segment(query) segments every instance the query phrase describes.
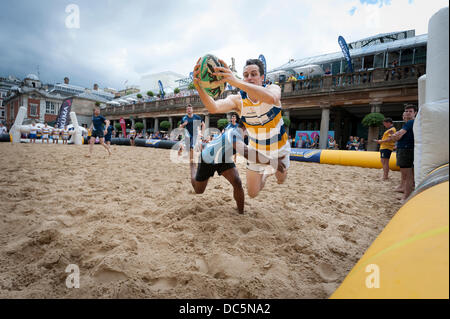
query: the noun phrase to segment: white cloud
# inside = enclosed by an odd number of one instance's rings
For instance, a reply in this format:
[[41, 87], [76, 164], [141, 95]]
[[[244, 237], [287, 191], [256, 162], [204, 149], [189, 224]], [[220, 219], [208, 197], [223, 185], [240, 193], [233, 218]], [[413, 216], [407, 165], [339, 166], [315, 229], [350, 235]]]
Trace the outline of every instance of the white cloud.
[[[393, 0], [382, 5], [362, 3], [358, 0], [282, 1], [265, 0], [217, 1], [189, 0], [181, 2], [133, 1], [129, 3], [112, 1], [106, 2], [91, 2], [79, 0], [81, 28], [67, 30], [63, 25], [65, 16], [63, 4], [55, 9], [53, 3], [40, 3], [24, 17], [23, 8], [12, 15], [8, 23], [0, 19], [0, 28], [13, 31], [17, 28], [16, 21], [20, 18], [21, 23], [29, 24], [24, 30], [32, 29], [31, 21], [36, 15], [55, 24], [38, 22], [46, 35], [37, 45], [31, 41], [11, 41], [7, 33], [0, 36], [3, 42], [12, 44], [7, 50], [26, 52], [35, 52], [34, 59], [49, 59], [51, 64], [59, 63], [60, 73], [53, 76], [55, 81], [72, 72], [82, 73], [92, 83], [79, 83], [90, 87], [94, 81], [121, 88], [125, 80], [137, 83], [142, 74], [170, 71], [188, 75], [198, 58], [207, 53], [214, 53], [228, 63], [235, 57], [237, 72], [241, 72], [246, 59], [265, 55], [269, 70], [288, 62], [291, 57], [296, 59], [340, 51], [337, 39], [340, 34], [349, 42], [381, 33], [414, 29], [417, 35], [427, 33], [428, 20], [437, 10], [449, 4], [443, 0]], [[6, 57], [1, 59], [3, 65], [18, 65], [22, 62], [7, 62]], [[23, 36], [19, 34], [16, 38], [29, 39], [32, 35], [23, 30]], [[35, 64], [45, 65], [39, 61], [31, 61]], [[37, 10], [42, 10], [41, 14], [33, 14]], [[52, 10], [59, 10], [56, 14]]]

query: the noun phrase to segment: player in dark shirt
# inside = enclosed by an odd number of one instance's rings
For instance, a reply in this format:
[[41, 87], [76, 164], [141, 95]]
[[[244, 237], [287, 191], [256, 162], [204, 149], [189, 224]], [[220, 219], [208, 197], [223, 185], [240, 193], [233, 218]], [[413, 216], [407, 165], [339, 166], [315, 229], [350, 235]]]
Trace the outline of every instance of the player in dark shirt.
[[196, 143], [198, 136], [197, 131], [198, 133], [198, 127], [201, 126], [201, 134], [203, 137], [205, 126], [205, 124], [200, 116], [193, 114], [193, 108], [189, 103], [186, 109], [187, 114], [182, 118], [180, 126], [181, 129], [186, 128], [187, 132], [185, 139], [186, 143], [186, 149], [190, 148], [189, 149], [190, 153], [190, 161], [193, 162], [193, 147]]
[[109, 120], [107, 120], [101, 115], [100, 114], [100, 108], [96, 107], [94, 110], [94, 114], [92, 118], [92, 122], [90, 128], [92, 132], [89, 142], [90, 143], [89, 148], [89, 154], [86, 155], [86, 157], [90, 157], [92, 154], [93, 147], [95, 143], [96, 138], [98, 137], [101, 145], [103, 145], [108, 152], [109, 156], [111, 153], [109, 145], [105, 144], [104, 141], [104, 136], [107, 131], [106, 132], [104, 125], [110, 126], [109, 125]]

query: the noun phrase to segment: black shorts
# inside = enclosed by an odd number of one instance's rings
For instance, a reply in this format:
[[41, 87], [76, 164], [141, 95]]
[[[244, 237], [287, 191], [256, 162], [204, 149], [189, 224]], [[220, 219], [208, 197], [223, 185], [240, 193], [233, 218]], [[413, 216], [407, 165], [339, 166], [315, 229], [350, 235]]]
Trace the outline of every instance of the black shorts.
[[392, 151], [388, 149], [382, 149], [381, 151], [380, 149], [380, 154], [381, 158], [383, 158], [390, 159]]
[[198, 165], [197, 172], [195, 178], [195, 180], [200, 182], [208, 180], [211, 177], [215, 175], [213, 174], [217, 171], [218, 175], [222, 175], [223, 172], [229, 169], [234, 168], [236, 167], [234, 162], [230, 163], [209, 164], [204, 162], [201, 156], [200, 157], [200, 162]]
[[130, 136], [130, 138], [129, 136], [130, 140], [134, 140], [135, 139], [134, 136]]
[[110, 136], [106, 135], [105, 138], [105, 142], [109, 142], [107, 141], [111, 142], [111, 140], [112, 136]]
[[104, 131], [102, 130], [93, 130], [92, 133], [91, 137], [97, 138], [95, 137], [103, 138], [104, 136]]
[[397, 165], [401, 168], [412, 168], [414, 165], [414, 149], [397, 149]]

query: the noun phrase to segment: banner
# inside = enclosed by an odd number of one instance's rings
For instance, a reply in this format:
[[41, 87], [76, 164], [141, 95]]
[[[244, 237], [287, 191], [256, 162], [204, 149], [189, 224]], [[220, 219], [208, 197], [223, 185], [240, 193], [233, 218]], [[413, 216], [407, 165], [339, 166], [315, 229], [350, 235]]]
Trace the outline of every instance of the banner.
[[121, 126], [123, 136], [125, 139], [127, 135], [126, 132], [126, 124], [125, 120], [121, 117], [119, 121], [119, 122]]
[[57, 117], [55, 126], [58, 128], [62, 128], [66, 125], [70, 125], [70, 115], [72, 102], [73, 98], [69, 98], [65, 100], [64, 100], [59, 110], [58, 117]]
[[[295, 147], [302, 148], [309, 148], [312, 146], [305, 146], [305, 142], [306, 142], [308, 137], [311, 145], [312, 144], [317, 135], [320, 139], [320, 131], [296, 131], [295, 140]], [[334, 138], [334, 131], [328, 131], [328, 140], [329, 140], [330, 136]], [[328, 141], [327, 142], [327, 148], [328, 146]]]
[[160, 95], [163, 99], [165, 95], [163, 85], [161, 81], [159, 80], [158, 79], [158, 83], [160, 90]]
[[266, 81], [267, 70], [266, 65], [266, 61], [265, 57], [261, 54], [258, 58], [259, 60], [263, 62], [264, 68], [264, 84]]
[[351, 60], [351, 58], [348, 46], [345, 40], [342, 36], [339, 36], [338, 38], [338, 42], [340, 46], [344, 56], [347, 62], [348, 66], [348, 71], [351, 73], [353, 73], [353, 68]]

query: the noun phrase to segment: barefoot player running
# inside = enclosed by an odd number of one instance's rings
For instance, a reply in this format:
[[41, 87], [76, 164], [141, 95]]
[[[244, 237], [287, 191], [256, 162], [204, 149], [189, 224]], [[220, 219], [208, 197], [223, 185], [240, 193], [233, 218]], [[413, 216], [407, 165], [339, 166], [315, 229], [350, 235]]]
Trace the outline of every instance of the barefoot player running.
[[224, 113], [235, 111], [239, 114], [247, 130], [249, 138], [249, 149], [254, 155], [257, 150], [271, 159], [278, 159], [282, 161], [286, 169], [283, 173], [276, 171], [268, 164], [260, 164], [253, 160], [247, 161], [247, 182], [248, 196], [253, 197], [257, 196], [264, 186], [266, 178], [274, 173], [279, 184], [285, 181], [289, 164], [290, 147], [281, 112], [281, 88], [276, 85], [263, 86], [264, 76], [264, 67], [262, 62], [257, 59], [247, 60], [243, 73], [244, 80], [237, 79], [224, 61], [219, 60], [225, 67], [216, 67], [214, 75], [224, 77], [219, 83], [226, 82], [232, 86], [241, 89], [240, 94], [230, 95], [225, 98], [216, 101], [206, 93], [199, 84], [200, 58], [194, 69], [194, 84], [203, 103], [210, 113]]

